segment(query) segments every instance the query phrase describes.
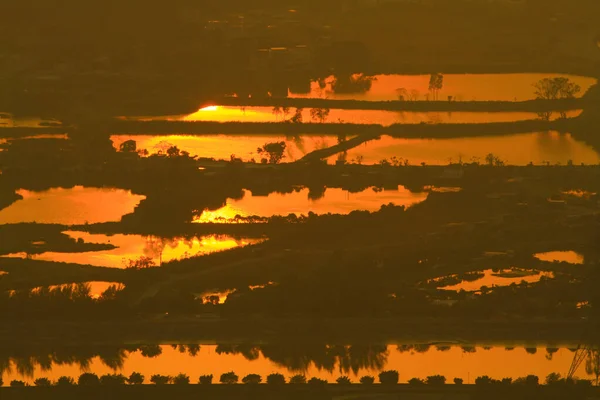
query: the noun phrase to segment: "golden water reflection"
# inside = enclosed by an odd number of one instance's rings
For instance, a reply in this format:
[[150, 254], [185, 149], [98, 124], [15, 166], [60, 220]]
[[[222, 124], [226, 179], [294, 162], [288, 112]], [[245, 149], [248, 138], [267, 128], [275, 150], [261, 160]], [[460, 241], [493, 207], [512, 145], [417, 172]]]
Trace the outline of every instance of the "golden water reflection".
[[150, 154], [165, 153], [170, 146], [177, 146], [180, 150], [189, 152], [191, 156], [197, 156], [201, 158], [213, 158], [219, 160], [229, 160], [232, 154], [244, 161], [254, 160], [259, 163], [262, 157], [256, 150], [267, 143], [282, 141], [286, 143], [286, 148], [282, 162], [293, 162], [313, 151], [333, 146], [338, 143], [336, 135], [296, 135], [292, 136], [264, 135], [204, 135], [200, 136], [186, 135], [167, 135], [161, 136], [139, 135], [112, 135], [111, 139], [115, 148], [119, 149], [120, 144], [128, 140], [135, 140], [138, 149], [146, 149]]
[[227, 199], [227, 205], [215, 211], [204, 211], [194, 222], [202, 223], [211, 222], [227, 222], [233, 220], [238, 215], [243, 217], [250, 216], [270, 217], [276, 215], [286, 216], [290, 214], [301, 215], [306, 215], [310, 212], [317, 214], [348, 214], [354, 210], [377, 211], [384, 205], [391, 203], [398, 205], [410, 206], [424, 201], [429, 193], [413, 193], [399, 185], [398, 190], [381, 190], [370, 188], [358, 193], [354, 193], [338, 188], [326, 188], [323, 196], [313, 201], [309, 195], [309, 189], [303, 188], [287, 194], [271, 193], [267, 196], [255, 196], [248, 190], [244, 190], [243, 198], [239, 200]]
[[108, 188], [91, 188], [79, 186], [71, 188], [55, 188], [40, 192], [25, 190], [17, 191], [23, 198], [4, 209], [0, 210], [0, 224], [20, 223], [31, 222], [68, 225], [117, 221], [124, 215], [133, 212], [134, 209], [145, 196], [133, 194], [127, 190]]
[[[447, 123], [478, 123], [507, 122], [538, 119], [538, 114], [529, 112], [423, 112], [399, 111], [330, 109], [326, 119], [322, 120], [311, 117], [310, 109], [306, 108], [302, 113], [303, 122], [319, 122], [365, 124], [379, 124], [385, 126], [396, 124], [415, 124], [426, 123], [430, 124]], [[189, 115], [182, 116], [138, 118], [142, 120], [172, 120], [195, 121], [238, 122], [283, 122], [291, 118], [295, 110], [292, 108], [289, 114], [285, 115], [274, 111], [273, 107], [242, 107], [220, 106], [209, 106]], [[573, 110], [566, 113], [567, 118], [573, 118], [580, 114], [582, 110]], [[559, 117], [559, 113], [555, 113], [550, 117], [554, 119]]]
[[491, 269], [480, 271], [485, 275], [479, 279], [472, 281], [464, 281], [458, 284], [438, 288], [441, 289], [455, 291], [463, 290], [469, 292], [478, 291], [483, 287], [491, 288], [495, 287], [508, 286], [512, 284], [519, 284], [523, 282], [530, 283], [538, 282], [544, 277], [549, 278], [553, 278], [554, 276], [552, 272], [539, 271], [519, 270], [508, 269], [495, 272]]
[[[382, 370], [394, 369], [399, 371], [401, 384], [414, 377], [423, 378], [432, 375], [444, 375], [450, 383], [455, 378], [462, 378], [465, 383], [474, 383], [475, 377], [487, 375], [495, 379], [509, 377], [513, 379], [531, 374], [539, 376], [541, 381], [550, 373], [557, 372], [564, 375], [569, 369], [574, 353], [566, 348], [520, 347], [507, 349], [497, 345], [489, 347], [430, 346], [426, 345], [410, 346], [382, 345], [383, 353], [371, 354], [366, 362], [333, 358], [331, 368], [305, 355], [296, 367], [292, 368], [294, 356], [302, 354], [289, 350], [290, 358], [284, 355], [265, 357], [273, 352], [254, 348], [247, 355], [218, 352], [216, 345], [202, 345], [194, 349], [193, 355], [182, 346], [160, 346], [161, 354], [151, 358], [142, 356], [140, 351], [122, 351], [124, 359], [121, 366], [114, 369], [109, 367], [98, 357], [92, 358], [87, 369], [75, 364], [59, 364], [53, 361], [48, 369], [37, 364], [29, 371], [20, 374], [14, 360], [8, 363], [2, 376], [5, 386], [13, 379], [20, 379], [32, 384], [35, 379], [43, 377], [55, 380], [62, 376], [78, 377], [82, 372], [90, 372], [100, 375], [117, 372], [128, 376], [133, 372], [139, 372], [146, 377], [146, 384], [152, 374], [173, 375], [184, 373], [189, 375], [192, 383], [196, 383], [199, 376], [211, 374], [215, 377], [213, 382], [217, 383], [221, 374], [232, 371], [241, 377], [251, 373], [260, 374], [263, 378], [272, 373], [282, 373], [287, 379], [300, 372], [308, 378], [317, 377], [333, 383], [339, 376], [346, 375], [356, 382], [363, 375], [376, 375]], [[576, 378], [591, 378], [583, 366], [576, 371]], [[290, 348], [296, 347], [292, 342]]]
[[[237, 238], [226, 235], [210, 235], [198, 237], [191, 237], [163, 238], [152, 236], [115, 234], [116, 235], [91, 234], [86, 232], [66, 231], [65, 233], [74, 239], [80, 239], [87, 243], [94, 243], [111, 244], [118, 247], [111, 250], [107, 250], [78, 253], [68, 253], [48, 252], [36, 255], [29, 255], [31, 259], [59, 262], [71, 263], [116, 268], [125, 268], [130, 260], [138, 260], [141, 256], [150, 258], [156, 267], [163, 263], [226, 250], [260, 242], [265, 239]], [[16, 253], [6, 256], [23, 258], [28, 256], [24, 253]]]
[[550, 251], [552, 252], [538, 253], [533, 256], [542, 261], [551, 262], [566, 262], [572, 264], [584, 264], [584, 256], [581, 254], [574, 251]]
[[[520, 101], [531, 100], [535, 98], [533, 84], [542, 79], [547, 78], [565, 77], [581, 86], [582, 91], [576, 96], [580, 97], [598, 80], [588, 77], [559, 74], [527, 73], [518, 73], [514, 74], [444, 74], [443, 88], [439, 92], [439, 100], [446, 100], [451, 95], [454, 101]], [[377, 101], [398, 100], [398, 94], [397, 89], [404, 88], [408, 93], [413, 92], [417, 95], [417, 100], [425, 100], [428, 92], [430, 75], [376, 75], [370, 90], [364, 93], [348, 94], [337, 94], [333, 92], [331, 85], [333, 77], [326, 78], [327, 85], [322, 89], [317, 82], [312, 82], [310, 94], [297, 94], [289, 93], [289, 97], [306, 98], [349, 99]]]
[[[362, 156], [362, 164], [376, 164], [381, 160], [393, 157], [402, 158], [409, 161], [410, 165], [419, 165], [423, 163], [430, 165], [444, 165], [450, 162], [476, 162], [485, 163], [486, 154], [492, 153], [497, 156], [507, 164], [514, 165], [526, 165], [532, 162], [538, 165], [548, 163], [553, 165], [559, 163], [565, 165], [570, 160], [577, 164], [600, 164], [600, 155], [597, 150], [583, 142], [577, 140], [569, 134], [561, 134], [557, 132], [541, 132], [500, 136], [446, 139], [403, 139], [383, 136], [378, 140], [372, 140], [347, 151], [347, 160], [355, 159]], [[333, 163], [338, 156], [333, 156], [328, 161]]]

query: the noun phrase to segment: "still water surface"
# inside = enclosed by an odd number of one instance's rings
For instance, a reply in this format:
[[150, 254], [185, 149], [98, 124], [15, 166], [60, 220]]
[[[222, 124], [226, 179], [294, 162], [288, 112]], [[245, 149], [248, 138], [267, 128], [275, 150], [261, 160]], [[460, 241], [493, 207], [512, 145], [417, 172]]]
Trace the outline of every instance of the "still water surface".
[[[406, 159], [412, 165], [420, 165], [423, 161], [428, 165], [445, 165], [451, 162], [478, 160], [483, 163], [486, 155], [492, 152], [510, 165], [525, 165], [531, 162], [538, 165], [548, 162], [566, 164], [570, 159], [576, 164], [600, 164], [600, 155], [596, 149], [568, 134], [561, 134], [557, 132], [540, 132], [498, 136], [488, 136], [447, 139], [401, 139], [383, 135], [380, 139], [367, 142], [347, 151], [346, 158], [348, 162], [356, 162], [357, 158], [362, 158], [362, 164], [377, 164], [380, 160], [394, 157]], [[177, 135], [152, 136], [148, 135], [113, 135], [111, 139], [116, 149], [126, 140], [136, 140], [138, 149], [147, 149], [150, 154], [163, 153], [172, 145], [193, 155], [220, 160], [229, 160], [232, 154], [246, 161], [254, 160], [260, 163], [261, 156], [257, 153], [257, 149], [267, 143], [285, 141], [286, 148], [282, 162], [295, 162], [310, 152], [338, 144], [338, 137], [334, 135], [308, 135], [286, 136], [266, 135], [256, 136], [234, 135], [209, 135], [203, 136]], [[328, 158], [328, 163], [333, 164], [338, 159], [338, 155]]]
[[16, 192], [24, 198], [17, 201], [5, 209], [0, 210], [0, 224], [32, 222], [51, 224], [63, 224], [68, 225], [119, 221], [123, 215], [133, 212], [134, 209], [145, 196], [136, 195], [127, 190], [111, 188], [96, 188], [77, 186], [71, 188], [54, 188], [44, 191], [38, 192], [26, 190], [20, 190]]
[[[600, 155], [597, 150], [583, 142], [577, 140], [569, 134], [561, 134], [557, 132], [541, 132], [500, 136], [447, 139], [403, 139], [383, 136], [378, 140], [373, 140], [360, 145], [347, 151], [346, 158], [349, 162], [362, 157], [362, 164], [376, 164], [381, 160], [393, 157], [402, 158], [409, 161], [410, 165], [418, 165], [422, 163], [429, 165], [445, 165], [451, 162], [468, 162], [477, 161], [484, 164], [487, 153], [492, 153], [509, 165], [526, 165], [532, 162], [537, 165], [549, 163], [553, 165], [558, 163], [565, 165], [570, 159], [576, 164], [584, 163], [588, 165], [600, 163]], [[329, 158], [330, 163], [334, 162], [337, 156]]]
[[[448, 96], [452, 96], [455, 101], [518, 101], [531, 100], [535, 98], [533, 84], [541, 79], [548, 78], [565, 77], [580, 85], [582, 90], [577, 96], [581, 97], [597, 80], [593, 78], [580, 76], [557, 74], [525, 73], [518, 73], [514, 74], [444, 74], [443, 86], [439, 93], [439, 100], [447, 100]], [[398, 100], [397, 88], [405, 88], [408, 92], [415, 91], [418, 100], [424, 101], [428, 92], [430, 75], [376, 75], [371, 87], [367, 92], [351, 94], [336, 94], [332, 89], [331, 84], [333, 77], [326, 78], [326, 87], [321, 88], [317, 82], [312, 82], [310, 93], [306, 94], [297, 94], [289, 93], [289, 97], [343, 99], [350, 99], [376, 101]]]
[[[326, 119], [322, 120], [311, 117], [310, 109], [303, 109], [303, 122], [345, 123], [362, 124], [376, 124], [387, 126], [394, 124], [403, 124], [474, 123], [507, 122], [538, 119], [538, 114], [529, 112], [420, 112], [398, 111], [330, 109], [330, 112]], [[208, 106], [194, 113], [184, 116], [159, 117], [151, 118], [138, 118], [142, 120], [173, 120], [196, 121], [239, 122], [282, 122], [290, 119], [296, 109], [291, 109], [290, 113], [286, 115], [275, 113], [272, 107], [248, 107]], [[573, 118], [580, 114], [582, 110], [573, 110], [566, 113], [567, 118]], [[550, 119], [555, 119], [559, 117], [559, 113], [554, 113]]]
[[321, 198], [314, 198], [316, 194], [312, 194], [308, 188], [298, 188], [294, 192], [285, 194], [277, 193], [271, 193], [266, 196], [255, 196], [249, 190], [244, 190], [243, 198], [238, 200], [228, 198], [226, 206], [214, 211], [204, 211], [194, 222], [204, 223], [209, 222], [227, 222], [233, 220], [236, 215], [245, 216], [257, 216], [268, 217], [276, 215], [286, 216], [290, 214], [306, 215], [310, 212], [317, 214], [348, 214], [354, 210], [377, 211], [384, 205], [391, 203], [398, 205], [410, 206], [424, 201], [429, 193], [413, 193], [399, 185], [398, 190], [381, 190], [370, 188], [358, 193], [350, 193], [349, 191], [337, 188], [326, 188]]
[[[316, 377], [332, 382], [339, 377], [347, 374], [355, 382], [363, 375], [377, 375], [381, 370], [394, 369], [399, 371], [401, 384], [414, 377], [424, 378], [430, 375], [442, 374], [451, 382], [454, 377], [462, 378], [465, 383], [473, 383], [477, 376], [487, 375], [496, 379], [508, 377], [516, 378], [530, 374], [539, 375], [541, 382], [551, 371], [566, 375], [574, 355], [570, 349], [531, 346], [514, 348], [495, 345], [489, 347], [445, 345], [441, 346], [417, 345], [413, 346], [379, 345], [344, 346], [299, 346], [290, 343], [286, 346], [278, 345], [251, 346], [217, 346], [213, 345], [177, 346], [164, 345], [145, 351], [146, 358], [140, 350], [110, 349], [100, 356], [98, 351], [82, 349], [87, 357], [67, 357], [56, 354], [41, 354], [37, 357], [0, 359], [0, 373], [6, 386], [12, 379], [20, 379], [30, 383], [36, 378], [45, 377], [55, 380], [62, 375], [76, 378], [83, 372], [92, 372], [99, 375], [117, 372], [128, 376], [134, 371], [144, 374], [147, 382], [152, 374], [174, 375], [184, 373], [190, 376], [192, 383], [196, 383], [200, 375], [213, 374], [215, 383], [222, 373], [233, 371], [241, 377], [251, 373], [260, 374], [263, 378], [272, 373], [281, 373], [288, 378], [296, 374], [304, 374], [307, 378]], [[592, 374], [586, 373], [585, 363], [577, 370], [576, 377], [591, 378]], [[74, 360], [83, 360], [82, 366]]]
[[[165, 262], [173, 261], [230, 249], [260, 242], [264, 239], [236, 238], [225, 235], [211, 235], [196, 237], [189, 237], [163, 238], [151, 236], [116, 234], [114, 235], [92, 234], [85, 232], [67, 231], [63, 232], [75, 240], [80, 239], [87, 243], [98, 243], [115, 245], [116, 249], [76, 253], [47, 252], [35, 255], [29, 255], [31, 259], [59, 262], [72, 263], [115, 268], [125, 268], [130, 260], [137, 260], [141, 257], [149, 257], [157, 267]], [[14, 253], [6, 256], [11, 257], [26, 258], [26, 253]]]
[[146, 149], [151, 154], [165, 153], [170, 146], [177, 146], [180, 150], [189, 152], [191, 156], [197, 156], [201, 158], [213, 158], [217, 160], [230, 160], [231, 154], [245, 161], [254, 160], [259, 163], [262, 157], [256, 150], [268, 143], [285, 141], [286, 147], [282, 162], [293, 162], [313, 151], [333, 146], [338, 143], [336, 135], [300, 135], [288, 136], [266, 135], [220, 135], [204, 135], [200, 136], [186, 135], [166, 135], [162, 136], [140, 135], [116, 135], [110, 136], [114, 146], [118, 151], [120, 145], [127, 140], [135, 140], [138, 149]]

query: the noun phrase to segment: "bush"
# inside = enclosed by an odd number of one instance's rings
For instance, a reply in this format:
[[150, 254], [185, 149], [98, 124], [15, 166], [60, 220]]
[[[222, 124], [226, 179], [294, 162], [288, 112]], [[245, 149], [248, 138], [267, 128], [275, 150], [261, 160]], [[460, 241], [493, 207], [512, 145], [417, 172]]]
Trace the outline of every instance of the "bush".
[[247, 384], [259, 384], [262, 382], [262, 378], [260, 375], [256, 374], [249, 374], [242, 378], [242, 383]]
[[120, 374], [107, 374], [100, 377], [100, 384], [103, 385], [123, 385], [125, 384], [127, 379], [124, 375]]
[[10, 387], [24, 387], [26, 386], [25, 382], [17, 380], [14, 380], [10, 382]]
[[488, 376], [480, 376], [475, 379], [475, 384], [478, 385], [488, 385], [492, 383], [494, 381]]
[[464, 379], [458, 378], [454, 378], [453, 383], [454, 381], [454, 384], [458, 385], [462, 385], [464, 381], [462, 380]]
[[[45, 387], [46, 386], [50, 386], [52, 385], [51, 381], [47, 378], [39, 378], [34, 381], [34, 385], [37, 386]], [[0, 384], [1, 386], [1, 382]]]
[[559, 373], [551, 373], [546, 376], [545, 383], [547, 385], [551, 385], [556, 384], [562, 381], [561, 376]]
[[409, 385], [414, 386], [418, 386], [425, 385], [425, 381], [422, 380], [418, 378], [411, 378], [408, 382]]
[[326, 385], [327, 383], [327, 381], [314, 377], [310, 379], [309, 379], [307, 383], [311, 385], [319, 386]]
[[364, 376], [360, 378], [360, 382], [361, 384], [370, 385], [374, 384], [375, 378], [372, 376]]
[[84, 373], [79, 376], [78, 381], [78, 385], [83, 386], [97, 385], [101, 382], [100, 381], [99, 377], [95, 374], [91, 373]]
[[227, 372], [229, 373], [225, 373], [220, 376], [220, 383], [227, 384], [235, 384], [238, 382], [239, 378], [234, 372]]
[[209, 385], [212, 384], [213, 376], [212, 374], [208, 375], [203, 375], [199, 377], [199, 384]]
[[179, 374], [173, 378], [173, 384], [180, 385], [186, 385], [190, 383], [190, 377], [185, 374], [181, 373]]
[[58, 378], [55, 385], [58, 386], [71, 386], [75, 385], [75, 382], [73, 378], [66, 376], [62, 376]]
[[579, 379], [575, 381], [575, 385], [581, 387], [587, 388], [592, 386], [592, 381], [590, 380], [583, 379]]
[[391, 385], [398, 384], [399, 379], [399, 375], [398, 371], [394, 370], [387, 370], [389, 371], [384, 371], [379, 374], [379, 380], [381, 384], [389, 384]]
[[131, 385], [138, 385], [143, 384], [145, 378], [142, 374], [137, 372], [133, 372], [127, 379], [127, 382]]
[[342, 377], [337, 378], [336, 383], [342, 385], [349, 385], [352, 383], [349, 377], [345, 376], [340, 376]]
[[512, 384], [512, 378], [506, 377], [508, 378], [504, 378], [499, 382], [503, 385], [504, 385], [508, 386]]
[[285, 377], [281, 374], [277, 373], [273, 373], [273, 374], [268, 375], [266, 380], [267, 384], [274, 385], [282, 385], [286, 383]]
[[155, 384], [158, 385], [164, 385], [169, 383], [172, 381], [172, 377], [168, 376], [165, 376], [157, 374], [158, 375], [152, 375], [150, 379], [150, 382]]
[[537, 386], [539, 383], [539, 379], [537, 376], [533, 375], [528, 375], [525, 377], [521, 377], [515, 380], [514, 384], [518, 385], [522, 385]]
[[290, 384], [306, 384], [307, 382], [306, 377], [303, 375], [295, 375], [291, 377], [289, 381]]
[[427, 385], [438, 386], [444, 385], [446, 383], [446, 379], [444, 376], [438, 375], [434, 375], [432, 376], [428, 376], [426, 379], [426, 383]]

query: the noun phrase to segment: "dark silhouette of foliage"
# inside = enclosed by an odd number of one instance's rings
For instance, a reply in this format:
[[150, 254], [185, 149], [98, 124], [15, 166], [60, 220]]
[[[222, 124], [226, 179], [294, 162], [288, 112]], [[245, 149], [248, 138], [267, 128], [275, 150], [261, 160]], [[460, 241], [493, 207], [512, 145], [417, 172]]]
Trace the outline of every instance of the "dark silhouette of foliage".
[[492, 383], [493, 383], [493, 379], [488, 376], [480, 376], [475, 379], [475, 384], [478, 385], [488, 385]]
[[336, 379], [336, 383], [342, 385], [349, 385], [352, 383], [349, 377], [347, 376], [340, 376], [340, 377]]
[[152, 375], [150, 379], [150, 382], [157, 385], [164, 385], [168, 384], [174, 379], [170, 376], [166, 376], [157, 374], [156, 375]]
[[[34, 385], [36, 386], [40, 386], [45, 387], [52, 386], [52, 382], [47, 378], [37, 378], [36, 380], [35, 378]], [[0, 385], [1, 387], [1, 382]]]
[[180, 373], [173, 378], [172, 383], [178, 385], [186, 385], [190, 383], [190, 379], [188, 375], [181, 373]]
[[208, 375], [203, 375], [199, 377], [199, 384], [209, 385], [212, 384], [213, 376], [212, 374]]
[[387, 371], [383, 371], [378, 375], [380, 383], [386, 385], [390, 384], [391, 385], [397, 384], [399, 380], [399, 375], [398, 371], [394, 370], [385, 370]]
[[132, 372], [132, 373], [127, 379], [127, 383], [131, 385], [140, 385], [144, 383], [145, 376], [140, 373], [136, 372]]
[[25, 387], [26, 385], [26, 383], [22, 381], [18, 380], [12, 380], [10, 383], [10, 387]]
[[71, 386], [75, 385], [75, 382], [73, 378], [71, 377], [66, 376], [62, 376], [58, 378], [55, 384], [57, 386]]
[[81, 386], [92, 385], [96, 385], [100, 384], [100, 380], [98, 376], [96, 374], [90, 373], [84, 373], [79, 376], [77, 384]]
[[302, 375], [295, 375], [291, 377], [289, 381], [290, 384], [306, 384], [307, 382], [306, 376]]
[[268, 156], [268, 158], [265, 158], [266, 162], [270, 164], [277, 164], [284, 158], [284, 154], [286, 147], [286, 143], [282, 141], [283, 142], [277, 142], [267, 143], [261, 147], [257, 149], [258, 154]]
[[454, 381], [454, 384], [458, 385], [462, 385], [464, 381], [463, 380], [462, 378], [454, 378], [453, 383]]
[[239, 377], [232, 370], [231, 372], [225, 373], [220, 376], [220, 383], [227, 384], [234, 384], [238, 383]]
[[327, 384], [327, 381], [319, 378], [313, 377], [307, 381], [307, 384], [315, 386], [322, 386]]
[[121, 374], [107, 374], [100, 377], [100, 384], [103, 385], [123, 385], [126, 383], [127, 379], [128, 378]]
[[426, 379], [426, 384], [429, 385], [436, 386], [443, 385], [446, 383], [446, 379], [444, 376], [438, 375], [434, 375], [432, 376], [428, 376]]
[[284, 375], [278, 373], [274, 373], [268, 375], [266, 380], [267, 384], [274, 385], [281, 385], [286, 383], [286, 380]]
[[372, 376], [362, 376], [359, 382], [362, 384], [366, 385], [370, 385], [374, 384], [375, 380], [376, 379]]
[[408, 380], [408, 384], [412, 386], [420, 386], [425, 385], [425, 381], [421, 380], [423, 379], [415, 378], [410, 378], [412, 379]]
[[242, 383], [247, 384], [258, 384], [262, 382], [262, 378], [260, 375], [256, 374], [249, 374], [242, 378]]

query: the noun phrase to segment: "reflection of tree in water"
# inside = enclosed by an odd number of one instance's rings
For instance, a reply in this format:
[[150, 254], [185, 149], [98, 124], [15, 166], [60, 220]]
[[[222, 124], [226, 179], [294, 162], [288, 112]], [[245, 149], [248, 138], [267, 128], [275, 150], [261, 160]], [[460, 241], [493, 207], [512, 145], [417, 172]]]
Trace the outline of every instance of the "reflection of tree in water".
[[588, 375], [594, 375], [596, 378], [596, 385], [597, 387], [600, 375], [600, 350], [592, 350], [587, 353], [585, 364], [585, 370]]
[[127, 357], [127, 352], [132, 350], [125, 348], [101, 347], [68, 347], [70, 348], [48, 349], [32, 349], [12, 348], [6, 352], [0, 349], [0, 376], [5, 372], [12, 373], [14, 368], [14, 372], [24, 377], [33, 377], [35, 369], [38, 367], [43, 371], [47, 371], [51, 370], [53, 366], [72, 365], [77, 365], [81, 371], [88, 371], [90, 367], [92, 358], [97, 357], [108, 367], [116, 371], [122, 368]]
[[352, 372], [357, 375], [361, 369], [382, 370], [387, 362], [388, 353], [386, 345], [353, 345], [349, 346], [337, 345], [266, 345], [262, 346], [244, 345], [218, 345], [217, 354], [240, 354], [249, 360], [256, 360], [262, 352], [264, 357], [292, 372], [306, 372], [312, 366], [318, 369], [333, 372], [337, 367], [341, 374]]

